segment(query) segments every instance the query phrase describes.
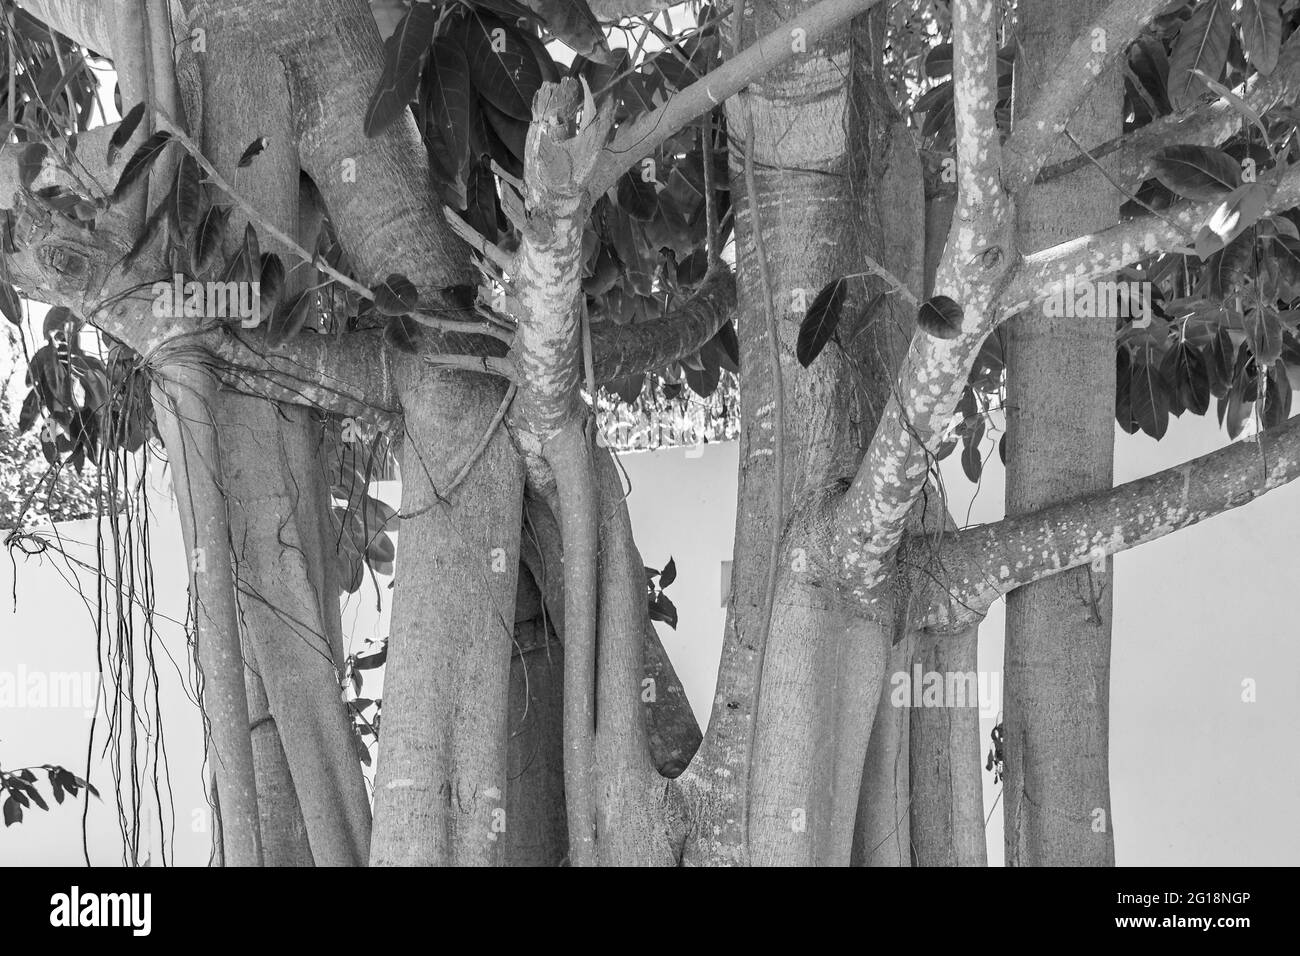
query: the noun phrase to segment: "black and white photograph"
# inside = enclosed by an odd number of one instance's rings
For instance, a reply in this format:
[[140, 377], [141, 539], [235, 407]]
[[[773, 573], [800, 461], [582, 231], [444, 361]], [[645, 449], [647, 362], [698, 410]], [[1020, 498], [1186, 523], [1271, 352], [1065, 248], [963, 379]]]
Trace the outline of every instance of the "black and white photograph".
[[0, 0], [0, 922], [8, 939], [189, 939], [213, 897], [244, 886], [276, 921], [331, 893], [347, 925], [409, 877], [354, 884], [226, 873], [227, 868], [891, 868], [839, 884], [898, 914], [920, 915], [961, 886], [991, 915], [1011, 896], [1068, 934], [1235, 941], [1271, 924], [1278, 870], [1300, 862], [1300, 413], [1300, 0]]

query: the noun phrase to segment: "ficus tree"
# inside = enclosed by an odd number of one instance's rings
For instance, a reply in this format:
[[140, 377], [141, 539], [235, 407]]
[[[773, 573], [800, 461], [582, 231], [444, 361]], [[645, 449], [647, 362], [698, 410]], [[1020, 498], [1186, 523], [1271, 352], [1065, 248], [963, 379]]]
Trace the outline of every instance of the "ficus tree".
[[[225, 864], [982, 864], [985, 859], [977, 709], [899, 706], [887, 689], [895, 671], [971, 672], [978, 622], [1001, 595], [1024, 602], [1008, 646], [1007, 672], [1037, 672], [1075, 638], [1030, 587], [1071, 574], [1070, 600], [1090, 609], [1092, 680], [1062, 668], [1049, 686], [1010, 683], [1006, 731], [999, 738], [1010, 798], [1009, 861], [1113, 863], [1105, 766], [1107, 558], [1248, 502], [1300, 473], [1300, 431], [1288, 418], [1300, 353], [1300, 167], [1296, 167], [1300, 47], [1295, 0], [1116, 0], [1107, 4], [770, 0], [721, 6], [636, 0], [460, 0], [364, 3], [360, 0], [24, 0], [4, 5], [3, 312], [20, 324], [23, 296], [67, 310], [31, 359], [30, 421], [49, 425], [57, 461], [165, 449], [191, 563], [192, 622]], [[648, 573], [636, 547], [598, 396], [634, 406], [712, 394], [737, 376], [740, 424], [735, 558], [715, 701], [701, 734], [651, 621], [674, 620], [670, 567]], [[1132, 483], [1110, 486], [1110, 422], [1160, 438], [1171, 415], [1206, 413], [1212, 401], [1235, 444]], [[1010, 463], [1008, 518], [961, 528], [947, 514], [937, 463], [954, 452], [973, 481], [995, 447]], [[373, 573], [395, 572], [391, 632], [382, 649], [346, 656], [338, 601]], [[401, 468], [401, 506], [389, 508], [373, 493], [392, 456]], [[1062, 431], [1091, 436], [1074, 459], [1054, 461]], [[383, 703], [364, 697], [365, 671], [385, 666]], [[373, 804], [363, 782], [357, 740], [376, 762]], [[1052, 706], [1092, 742], [1081, 757]], [[104, 60], [116, 70], [116, 92], [101, 86]], [[84, 344], [95, 329], [109, 359]]]

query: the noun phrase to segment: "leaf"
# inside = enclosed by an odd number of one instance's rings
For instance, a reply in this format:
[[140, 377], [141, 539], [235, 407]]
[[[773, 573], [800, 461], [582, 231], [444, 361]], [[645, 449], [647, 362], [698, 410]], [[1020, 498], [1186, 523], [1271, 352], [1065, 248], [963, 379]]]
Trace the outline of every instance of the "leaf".
[[391, 539], [386, 533], [379, 531], [373, 535], [370, 541], [366, 544], [365, 553], [367, 560], [374, 564], [391, 563], [395, 557], [395, 548]]
[[1200, 201], [1211, 201], [1223, 199], [1241, 185], [1242, 170], [1239, 164], [1225, 152], [1214, 148], [1190, 145], [1176, 145], [1159, 150], [1152, 158], [1155, 177], [1170, 190], [1187, 198]]
[[420, 66], [430, 47], [438, 20], [439, 6], [428, 3], [415, 3], [403, 18], [385, 44], [385, 62], [380, 78], [367, 107], [363, 127], [365, 135], [370, 138], [380, 135], [404, 112], [412, 100], [420, 79]]
[[172, 140], [171, 134], [166, 131], [157, 131], [148, 138], [127, 161], [111, 196], [111, 202], [117, 202], [145, 175]]
[[419, 294], [413, 283], [402, 274], [390, 274], [376, 290], [375, 307], [380, 313], [390, 316], [407, 315], [417, 307], [419, 302]]
[[259, 307], [264, 314], [275, 308], [284, 290], [285, 278], [285, 270], [279, 256], [274, 253], [264, 253], [260, 261], [258, 294], [259, 298]]
[[1281, 354], [1282, 346], [1282, 328], [1278, 314], [1275, 309], [1266, 306], [1262, 308], [1252, 308], [1244, 314], [1243, 321], [1248, 344], [1255, 362], [1263, 366], [1268, 366], [1275, 362]]
[[720, 362], [721, 366], [734, 374], [739, 374], [740, 354], [739, 344], [735, 326], [729, 318], [718, 331], [713, 339], [721, 349]]
[[981, 446], [985, 430], [985, 424], [983, 416], [977, 414], [973, 419], [967, 419], [974, 422], [964, 429], [962, 437], [963, 448], [961, 462], [964, 473], [972, 483], [978, 483], [982, 474], [983, 460], [981, 452]]
[[237, 168], [246, 168], [250, 166], [255, 158], [263, 152], [269, 144], [267, 138], [263, 137], [259, 137], [246, 147], [240, 157], [237, 163]]
[[839, 277], [827, 284], [818, 294], [809, 307], [800, 327], [796, 345], [796, 357], [802, 367], [807, 368], [816, 358], [833, 335], [840, 320], [848, 286], [846, 277]]
[[1209, 377], [1205, 360], [1199, 351], [1184, 340], [1177, 344], [1167, 352], [1161, 364], [1161, 373], [1169, 386], [1171, 411], [1177, 416], [1185, 410], [1201, 416], [1208, 410], [1210, 398]]
[[[696, 394], [703, 398], [708, 398], [715, 392], [720, 381], [719, 367], [715, 359], [713, 362], [700, 361], [700, 368], [696, 369], [683, 364], [683, 372], [687, 383]], [[701, 350], [700, 359], [704, 358], [703, 350]]]
[[176, 178], [172, 195], [172, 205], [171, 220], [177, 236], [184, 240], [191, 236], [198, 223], [202, 198], [198, 164], [192, 155], [186, 152], [178, 164]]
[[959, 336], [964, 315], [961, 306], [952, 299], [946, 296], [939, 295], [931, 298], [922, 303], [918, 311], [917, 322], [920, 328], [931, 336], [942, 339], [952, 339]]
[[209, 208], [200, 221], [191, 244], [191, 268], [193, 275], [198, 276], [204, 274], [220, 255], [229, 212], [227, 208], [213, 205]]
[[418, 343], [421, 335], [419, 325], [408, 316], [392, 316], [385, 327], [384, 336], [386, 342], [401, 351], [411, 354], [418, 352]]
[[675, 630], [678, 622], [678, 612], [672, 601], [661, 591], [649, 605], [649, 615], [651, 620], [663, 621]]
[[661, 589], [669, 586], [675, 580], [677, 571], [674, 560], [671, 556], [660, 573], [659, 580], [659, 586]]
[[4, 823], [6, 827], [22, 821], [23, 816], [21, 806], [12, 798], [6, 798], [3, 808]]
[[1191, 71], [1197, 68], [1215, 80], [1219, 78], [1227, 61], [1232, 32], [1228, 4], [1222, 0], [1212, 0], [1196, 8], [1192, 16], [1180, 29], [1170, 57], [1169, 90], [1171, 105], [1178, 111], [1194, 108], [1205, 89], [1204, 82]]
[[1281, 41], [1281, 29], [1280, 0], [1242, 0], [1240, 12], [1241, 36], [1243, 50], [1249, 62], [1262, 74], [1267, 75], [1273, 72], [1277, 64]]
[[353, 658], [353, 670], [360, 670], [362, 671], [376, 669], [385, 665], [387, 654], [387, 643], [380, 650], [373, 654]]
[[42, 143], [30, 143], [22, 151], [19, 157], [18, 164], [19, 179], [22, 186], [28, 189], [40, 173], [49, 154], [48, 148]]
[[1131, 405], [1132, 421], [1136, 422], [1143, 432], [1157, 440], [1163, 437], [1168, 427], [1169, 406], [1159, 369], [1155, 362], [1135, 356], [1129, 368], [1129, 398]]
[[425, 94], [428, 120], [437, 130], [439, 137], [447, 149], [446, 159], [452, 172], [459, 178], [466, 168], [471, 157], [470, 136], [473, 123], [475, 99], [470, 80], [470, 67], [463, 46], [448, 36], [440, 36], [434, 41], [430, 63], [426, 70]]
[[464, 46], [474, 87], [482, 97], [506, 114], [519, 120], [530, 121], [532, 99], [542, 83], [541, 70], [530, 49], [513, 28], [491, 15], [477, 13], [465, 19]]
[[19, 434], [24, 433], [34, 425], [40, 414], [40, 397], [38, 392], [33, 389], [26, 396], [20, 410], [19, 423]]
[[1265, 209], [1272, 192], [1271, 188], [1261, 183], [1251, 183], [1243, 186], [1236, 190], [1216, 208], [1197, 235], [1195, 242], [1197, 252], [1203, 259], [1233, 240], [1258, 221]]
[[658, 208], [658, 196], [653, 179], [648, 182], [643, 179], [639, 167], [635, 167], [620, 177], [617, 186], [617, 199], [619, 206], [635, 219], [645, 222], [654, 219]]
[[308, 289], [299, 294], [292, 302], [279, 309], [269, 325], [268, 343], [274, 347], [297, 335], [304, 327], [312, 313], [316, 298], [316, 289]]
[[122, 118], [110, 139], [107, 151], [107, 163], [111, 166], [115, 164], [122, 150], [134, 134], [143, 116], [145, 105], [142, 101], [134, 107]]
[[143, 226], [139, 235], [128, 252], [123, 258], [120, 265], [123, 272], [129, 272], [150, 242], [158, 233], [166, 215], [169, 205], [167, 201], [163, 199], [149, 216]]
[[8, 321], [17, 327], [22, 325], [22, 310], [21, 301], [14, 286], [6, 282], [0, 281], [0, 310]]
[[585, 0], [531, 0], [533, 8], [545, 18], [546, 25], [551, 33], [576, 52], [591, 59], [602, 60], [609, 58], [609, 50], [597, 19]]

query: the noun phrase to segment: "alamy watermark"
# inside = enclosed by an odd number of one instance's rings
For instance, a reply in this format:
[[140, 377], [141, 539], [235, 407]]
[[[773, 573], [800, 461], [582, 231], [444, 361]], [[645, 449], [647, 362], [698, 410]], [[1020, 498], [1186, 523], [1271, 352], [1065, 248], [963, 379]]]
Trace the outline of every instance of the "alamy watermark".
[[243, 328], [252, 329], [261, 323], [260, 282], [186, 281], [183, 274], [175, 273], [171, 282], [160, 281], [153, 284], [152, 291], [154, 297], [153, 312], [156, 317], [238, 319]]
[[1067, 276], [1062, 284], [1054, 289], [1043, 301], [1043, 314], [1050, 318], [1062, 318], [1132, 317], [1135, 328], [1149, 327], [1152, 317], [1152, 284], [1146, 281], [1076, 280], [1074, 276]]
[[911, 672], [899, 671], [890, 676], [890, 702], [894, 707], [939, 708], [979, 708], [980, 716], [994, 718], [1002, 710], [1002, 673], [981, 671], [955, 672], [923, 671], [921, 663], [914, 663]]
[[92, 716], [96, 709], [100, 684], [100, 674], [96, 672], [52, 671], [30, 671], [20, 662], [16, 671], [0, 670], [0, 710], [25, 708], [34, 709], [82, 709], [87, 717]]

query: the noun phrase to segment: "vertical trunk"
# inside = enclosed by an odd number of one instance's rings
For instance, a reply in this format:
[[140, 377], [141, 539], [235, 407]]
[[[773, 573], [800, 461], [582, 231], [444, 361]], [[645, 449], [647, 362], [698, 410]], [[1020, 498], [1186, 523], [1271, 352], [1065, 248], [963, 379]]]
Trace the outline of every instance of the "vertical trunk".
[[[910, 757], [911, 775], [910, 818], [914, 864], [921, 866], [987, 866], [987, 856], [982, 791], [979, 712], [977, 682], [965, 681], [966, 699], [960, 702], [945, 696], [941, 706], [914, 707], [911, 711]], [[936, 673], [946, 678], [950, 675], [977, 675], [978, 626], [954, 635], [919, 634], [912, 658], [914, 674]]]
[[853, 865], [884, 867], [910, 866], [912, 861], [909, 807], [911, 796], [909, 748], [911, 697], [900, 699], [893, 682], [894, 675], [908, 671], [915, 639], [910, 636], [898, 642], [890, 650], [882, 677], [878, 703], [867, 752], [859, 796], [852, 855]]
[[[907, 128], [897, 121], [871, 70], [882, 43], [865, 19], [762, 78], [727, 103], [732, 192], [736, 214], [739, 331], [742, 350], [740, 472], [732, 587], [717, 692], [700, 762], [716, 770], [707, 776], [688, 769], [687, 781], [704, 794], [703, 819], [687, 852], [689, 862], [848, 863], [860, 780], [884, 666], [891, 621], [864, 621], [815, 583], [819, 549], [797, 529], [855, 469], [890, 387], [908, 318], [889, 300], [867, 315], [864, 306], [882, 286], [875, 281], [851, 281], [839, 335], [805, 371], [794, 359], [794, 343], [806, 308], [821, 288], [837, 277], [863, 271], [858, 244], [917, 290], [923, 256], [923, 201], [919, 166]], [[746, 39], [777, 27], [806, 4], [760, 1], [744, 31]], [[774, 534], [784, 538], [771, 620], [767, 622], [769, 561]], [[777, 516], [778, 453], [785, 462]], [[776, 344], [767, 330], [768, 309], [775, 315]], [[779, 380], [782, 420], [776, 418]]]
[[250, 728], [261, 830], [264, 864], [271, 867], [311, 867], [313, 860], [306, 829], [281, 738], [270, 710], [264, 686], [256, 671], [250, 666], [244, 671], [249, 705]]
[[209, 752], [222, 802], [223, 860], [229, 866], [261, 866], [260, 826], [234, 584], [220, 450], [213, 419], [216, 385], [204, 370], [171, 365], [160, 370], [154, 388], [154, 405], [159, 430], [166, 446], [181, 515], [183, 537], [189, 559], [191, 601], [197, 634], [197, 654], [202, 677], [202, 702], [210, 743]]
[[[1108, 712], [1112, 590], [1109, 575], [1082, 567], [1011, 592], [1007, 604], [1005, 743], [1007, 767], [1003, 796], [1007, 865], [1114, 865], [1108, 778]], [[1047, 318], [1040, 309], [1012, 321], [1008, 356], [1007, 514], [1015, 515], [1112, 484], [1115, 351], [1114, 318]], [[1064, 227], [1072, 234], [1102, 228], [1116, 221], [1118, 198], [1099, 175], [1087, 170], [1066, 182], [1040, 187], [1020, 207], [1022, 252], [1029, 253], [1066, 239]], [[1031, 0], [1021, 8], [1023, 44], [1017, 79], [1017, 106], [1025, 101], [1024, 90], [1052, 70], [1073, 40], [1105, 6], [1104, 0], [1088, 0], [1067, 6], [1045, 0]], [[1070, 121], [1070, 130], [1085, 148], [1120, 134], [1120, 84], [1108, 81]]]
[[402, 450], [402, 518], [384, 700], [384, 728], [377, 769], [372, 865], [489, 865], [499, 863], [504, 843], [499, 837], [506, 820], [508, 704], [518, 567], [523, 484], [522, 464], [504, 432], [498, 429], [465, 482], [445, 499], [442, 493], [482, 437], [504, 391], [499, 382], [479, 377], [436, 375], [417, 385], [407, 382], [406, 434]]

